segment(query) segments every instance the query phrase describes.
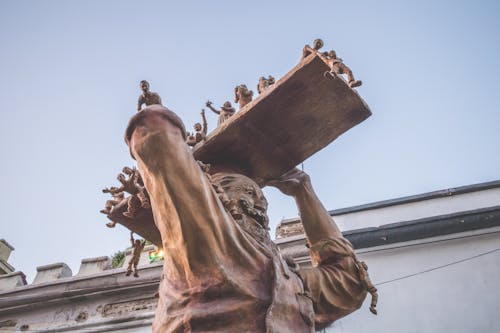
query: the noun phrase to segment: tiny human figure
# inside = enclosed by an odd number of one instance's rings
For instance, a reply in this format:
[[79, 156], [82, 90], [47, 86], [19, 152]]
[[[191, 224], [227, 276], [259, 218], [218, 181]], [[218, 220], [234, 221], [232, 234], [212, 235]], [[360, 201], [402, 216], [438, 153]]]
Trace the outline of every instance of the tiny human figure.
[[132, 249], [132, 257], [129, 262], [126, 274], [126, 276], [130, 276], [131, 273], [134, 272], [134, 277], [139, 277], [137, 268], [140, 258], [141, 253], [144, 248], [146, 241], [146, 240], [141, 241], [139, 240], [134, 240], [133, 233], [132, 231], [130, 234], [130, 238]]
[[235, 103], [239, 103], [239, 105], [240, 109], [252, 101], [253, 97], [253, 91], [249, 90], [245, 84], [241, 84], [235, 87]]
[[143, 92], [139, 97], [138, 102], [138, 111], [142, 111], [142, 105], [144, 104], [147, 106], [157, 104], [162, 105], [162, 102], [160, 97], [158, 93], [149, 91], [149, 86], [150, 88], [148, 81], [144, 80], [143, 79], [140, 83], [140, 87]]
[[323, 46], [324, 45], [322, 40], [320, 39], [315, 39], [313, 42], [313, 47], [309, 46], [311, 45], [306, 44], [303, 49], [303, 52], [301, 60], [305, 58], [311, 54], [314, 53], [316, 53], [316, 55]]
[[[117, 191], [120, 189], [116, 187], [112, 187], [110, 188], [106, 188], [101, 191], [104, 193], [109, 193], [112, 195], [112, 199], [106, 201], [104, 210], [103, 208], [100, 212], [109, 216], [113, 213], [113, 208], [114, 210], [115, 206], [122, 202], [125, 198], [124, 197], [124, 192], [122, 191]], [[111, 221], [105, 225], [111, 228], [115, 227], [116, 223], [117, 222]]]
[[202, 109], [201, 114], [203, 122], [203, 126], [199, 123], [195, 123], [194, 128], [195, 132], [192, 134], [188, 133], [186, 142], [189, 146], [193, 146], [197, 143], [206, 140], [206, 138], [208, 127], [205, 115], [205, 111], [206, 110]]
[[[121, 186], [117, 188], [108, 189], [111, 194], [117, 194], [121, 192], [126, 192], [132, 195], [125, 199], [128, 200], [127, 205], [127, 211], [122, 214], [129, 218], [134, 218], [137, 211], [140, 207], [147, 209], [151, 208], [148, 196], [139, 173], [136, 168], [123, 167], [122, 173], [118, 174], [117, 179], [121, 184]], [[115, 226], [113, 224], [111, 227]]]
[[273, 76], [269, 75], [267, 79], [263, 76], [259, 78], [259, 81], [257, 86], [257, 90], [259, 94], [263, 93], [264, 91], [265, 90], [272, 85], [275, 84], [275, 79]]
[[338, 58], [335, 51], [331, 50], [332, 51], [321, 53], [322, 56], [326, 61], [331, 70], [329, 73], [332, 77], [337, 77], [338, 75], [345, 74], [347, 75], [348, 83], [351, 88], [358, 87], [362, 85], [362, 81], [355, 79], [352, 72], [350, 68], [344, 64], [341, 58]]
[[354, 257], [359, 274], [361, 283], [367, 292], [371, 294], [372, 297], [369, 311], [375, 315], [377, 315], [376, 307], [378, 300], [378, 294], [377, 289], [372, 283], [368, 274], [368, 267], [365, 262], [361, 261]]
[[236, 112], [229, 101], [226, 101], [223, 105], [220, 110], [215, 109], [212, 105], [213, 103], [210, 101], [206, 101], [206, 106], [215, 113], [219, 115], [218, 120], [218, 126], [225, 122], [228, 119]]

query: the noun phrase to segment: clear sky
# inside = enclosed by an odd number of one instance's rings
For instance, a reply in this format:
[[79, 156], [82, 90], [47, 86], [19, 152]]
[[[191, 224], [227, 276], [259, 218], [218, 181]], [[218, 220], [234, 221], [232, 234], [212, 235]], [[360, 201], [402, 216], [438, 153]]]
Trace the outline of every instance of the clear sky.
[[[271, 1], [12, 1], [0, 0], [0, 169], [3, 185], [0, 203], [0, 235], [16, 248], [9, 261], [33, 280], [37, 266], [57, 262], [67, 262], [76, 275], [81, 258], [109, 255], [128, 246], [128, 231], [121, 226], [111, 229], [105, 228], [106, 217], [99, 213], [108, 197], [101, 193], [101, 188], [118, 184], [115, 177], [124, 165], [134, 165], [123, 139], [124, 127], [135, 112], [140, 80], [149, 79], [152, 91], [159, 92], [165, 105], [179, 114], [190, 129], [208, 98], [218, 105], [232, 98], [233, 88], [242, 82], [255, 89], [259, 76], [271, 74], [278, 79], [298, 63], [303, 45], [320, 36], [325, 42], [325, 49], [333, 49], [364, 83], [358, 91], [371, 107], [374, 115], [305, 162], [305, 169], [311, 176], [318, 194], [328, 210], [452, 187], [500, 179], [500, 67], [499, 62], [500, 2], [496, 1]], [[273, 189], [266, 189], [273, 228], [284, 217], [296, 217], [297, 211], [293, 201]], [[217, 124], [216, 115], [207, 112], [210, 130]]]

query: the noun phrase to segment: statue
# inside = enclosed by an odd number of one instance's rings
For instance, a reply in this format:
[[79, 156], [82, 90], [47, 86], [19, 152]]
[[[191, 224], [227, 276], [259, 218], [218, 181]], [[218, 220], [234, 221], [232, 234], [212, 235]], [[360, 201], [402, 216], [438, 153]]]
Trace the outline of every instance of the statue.
[[317, 54], [324, 44], [322, 40], [323, 39], [315, 39], [313, 42], [313, 47], [307, 44], [304, 46], [301, 60], [305, 58], [311, 54], [315, 53]]
[[139, 277], [138, 273], [138, 269], [137, 269], [141, 254], [141, 253], [144, 248], [146, 241], [146, 240], [141, 241], [139, 240], [134, 240], [133, 233], [132, 231], [130, 234], [130, 238], [132, 249], [132, 256], [128, 264], [126, 275], [126, 276], [130, 276], [131, 273], [134, 272], [134, 277]]
[[202, 109], [201, 114], [203, 122], [203, 128], [200, 123], [196, 123], [194, 126], [194, 131], [195, 131], [192, 135], [191, 133], [187, 133], [187, 141], [186, 141], [189, 146], [195, 146], [197, 142], [198, 143], [206, 140], [206, 138], [208, 127], [204, 109]]
[[140, 83], [141, 90], [144, 92], [139, 96], [138, 103], [138, 111], [141, 111], [143, 103], [147, 106], [157, 104], [162, 106], [162, 102], [160, 97], [158, 93], [149, 91], [149, 85], [148, 81], [144, 80], [143, 79]]
[[263, 93], [267, 88], [274, 84], [275, 84], [275, 79], [273, 76], [269, 75], [267, 79], [263, 76], [259, 78], [259, 81], [257, 86], [257, 90], [259, 94]]
[[226, 101], [223, 105], [220, 110], [215, 109], [212, 105], [213, 103], [210, 101], [206, 101], [206, 106], [215, 113], [219, 115], [218, 120], [218, 126], [220, 125], [228, 119], [235, 113], [235, 109], [234, 109], [229, 101]]
[[235, 87], [235, 103], [239, 103], [239, 105], [240, 109], [252, 101], [253, 95], [253, 91], [249, 90], [246, 85], [242, 84], [241, 84]]
[[352, 72], [350, 68], [343, 63], [342, 59], [338, 58], [335, 51], [331, 50], [332, 51], [321, 53], [322, 57], [327, 60], [326, 61], [331, 70], [329, 73], [334, 78], [342, 74], [347, 74], [348, 83], [351, 88], [354, 88], [362, 85], [362, 81], [355, 79]]
[[[301, 268], [291, 261], [287, 264], [270, 238], [268, 230], [267, 201], [260, 188], [252, 179], [238, 173], [220, 172], [205, 176], [202, 166], [195, 161], [185, 142], [185, 131], [183, 123], [175, 113], [161, 106], [150, 106], [132, 118], [126, 132], [126, 141], [137, 163], [152, 203], [154, 219], [162, 238], [165, 264], [160, 286], [158, 307], [152, 330], [156, 333], [184, 331], [201, 332], [314, 332], [359, 308], [366, 296], [365, 280], [360, 273], [352, 246], [343, 236], [335, 223], [314, 192], [309, 176], [296, 168], [268, 184], [295, 198], [310, 247], [313, 268]], [[228, 212], [219, 192], [223, 193], [227, 200], [234, 203], [237, 217]]]

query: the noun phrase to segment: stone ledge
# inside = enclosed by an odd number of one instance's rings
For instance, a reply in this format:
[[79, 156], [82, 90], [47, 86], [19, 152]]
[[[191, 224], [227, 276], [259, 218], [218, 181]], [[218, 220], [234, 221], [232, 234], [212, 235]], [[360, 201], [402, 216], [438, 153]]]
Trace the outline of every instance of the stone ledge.
[[15, 289], [15, 288], [23, 286], [27, 284], [26, 279], [26, 277], [24, 273], [20, 271], [16, 271], [18, 272], [15, 272], [3, 275], [0, 275], [0, 291], [3, 291]]
[[111, 266], [111, 259], [106, 256], [97, 257], [82, 259], [79, 271], [77, 275], [81, 276], [86, 275], [92, 275], [101, 272], [110, 268]]
[[64, 263], [56, 263], [37, 267], [37, 274], [34, 279], [32, 284], [36, 284], [54, 281], [62, 278], [71, 277], [72, 273], [71, 269]]

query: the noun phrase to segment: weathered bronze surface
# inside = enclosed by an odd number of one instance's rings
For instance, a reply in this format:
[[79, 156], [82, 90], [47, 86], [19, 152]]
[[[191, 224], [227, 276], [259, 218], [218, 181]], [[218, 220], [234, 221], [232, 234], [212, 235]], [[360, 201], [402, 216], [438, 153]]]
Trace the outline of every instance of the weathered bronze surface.
[[[297, 168], [267, 183], [296, 200], [309, 243], [314, 267], [302, 270], [290, 260], [284, 261], [268, 234], [267, 202], [258, 184], [250, 178], [236, 172], [212, 172], [207, 166], [196, 161], [185, 141], [185, 129], [181, 120], [171, 110], [155, 105], [145, 109], [132, 118], [126, 132], [126, 140], [132, 155], [137, 161], [142, 178], [150, 197], [155, 224], [159, 231], [165, 259], [163, 278], [160, 284], [159, 301], [153, 328], [155, 332], [314, 332], [360, 307], [365, 297], [366, 292], [353, 250], [315, 194], [308, 176]], [[223, 201], [232, 202], [236, 215], [231, 213]], [[221, 200], [221, 191], [227, 198]]]
[[342, 134], [371, 115], [369, 108], [359, 95], [341, 78], [336, 79], [323, 75], [331, 69], [317, 53], [311, 53], [293, 69], [271, 87], [266, 90], [244, 108], [222, 123], [208, 135], [205, 142], [196, 146], [193, 151], [195, 159], [211, 164], [214, 171], [229, 171], [241, 173], [253, 179], [262, 185], [271, 179], [278, 177], [326, 146]]

